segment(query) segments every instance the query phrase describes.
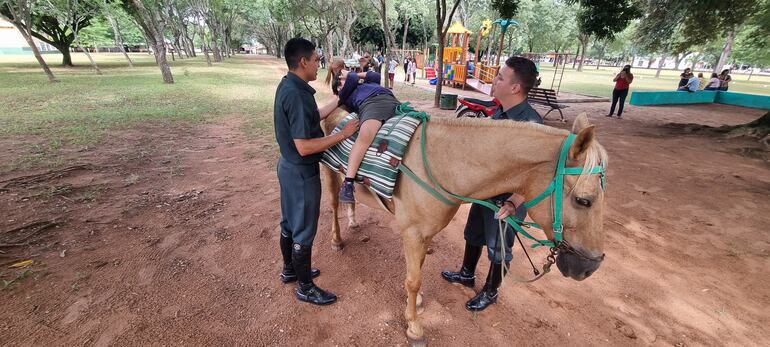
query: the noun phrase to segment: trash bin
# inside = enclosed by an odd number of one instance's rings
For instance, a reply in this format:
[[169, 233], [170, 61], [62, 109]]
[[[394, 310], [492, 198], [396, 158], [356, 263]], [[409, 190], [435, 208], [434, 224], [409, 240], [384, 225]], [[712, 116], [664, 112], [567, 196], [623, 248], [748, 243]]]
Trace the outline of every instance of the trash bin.
[[457, 104], [457, 95], [455, 94], [442, 94], [440, 98], [440, 109], [450, 110], [454, 110], [456, 108]]

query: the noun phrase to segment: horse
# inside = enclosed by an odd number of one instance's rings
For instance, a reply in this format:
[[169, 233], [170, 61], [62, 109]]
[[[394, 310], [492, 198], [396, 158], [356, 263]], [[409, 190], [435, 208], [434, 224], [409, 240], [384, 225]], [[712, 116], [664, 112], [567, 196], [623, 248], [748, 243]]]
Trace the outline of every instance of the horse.
[[[563, 275], [579, 281], [588, 277], [597, 270], [604, 258], [603, 206], [604, 202], [604, 169], [607, 163], [607, 153], [595, 138], [595, 129], [584, 113], [575, 118], [571, 136], [569, 131], [537, 124], [502, 120], [433, 117], [418, 127], [403, 157], [402, 163], [426, 181], [429, 174], [448, 192], [477, 199], [483, 199], [505, 193], [519, 193], [530, 202], [560, 177], [563, 182], [563, 189], [557, 189], [563, 198], [555, 199], [553, 193], [527, 210], [532, 220], [542, 226], [548, 240], [555, 240], [553, 201], [561, 201], [561, 223], [556, 231], [567, 246], [557, 253], [555, 248], [551, 248], [557, 266]], [[457, 204], [442, 202], [419, 184], [402, 173], [391, 200], [381, 203], [376, 196], [363, 186], [357, 184], [356, 201], [376, 209], [384, 209], [393, 214], [401, 233], [406, 265], [405, 289], [408, 295], [405, 316], [407, 323], [406, 335], [411, 345], [425, 345], [427, 340], [417, 314], [417, 306], [420, 301], [421, 272], [428, 246], [435, 235], [447, 226], [457, 211], [461, 201], [451, 196], [447, 197]], [[339, 251], [343, 246], [338, 219], [338, 193], [344, 176], [324, 166], [324, 190], [331, 193], [330, 204], [333, 212], [332, 233], [332, 248]], [[340, 107], [321, 123], [328, 135], [335, 126], [348, 112]], [[582, 168], [579, 172], [555, 177], [557, 161], [562, 150], [566, 155], [566, 166]], [[356, 228], [355, 206], [347, 204], [348, 228]], [[572, 141], [567, 151], [561, 148], [570, 135]], [[596, 174], [595, 167], [601, 167], [601, 175]], [[424, 162], [423, 151], [428, 160]]]

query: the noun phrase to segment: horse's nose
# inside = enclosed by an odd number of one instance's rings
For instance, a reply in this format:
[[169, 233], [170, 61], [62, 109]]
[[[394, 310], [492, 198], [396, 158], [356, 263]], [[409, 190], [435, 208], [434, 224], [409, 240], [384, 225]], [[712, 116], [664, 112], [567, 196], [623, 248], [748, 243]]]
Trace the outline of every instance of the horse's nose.
[[558, 255], [556, 264], [560, 271], [565, 277], [569, 277], [575, 280], [581, 281], [590, 276], [598, 269], [601, 264], [601, 260], [588, 259], [579, 256], [573, 253], [564, 253]]

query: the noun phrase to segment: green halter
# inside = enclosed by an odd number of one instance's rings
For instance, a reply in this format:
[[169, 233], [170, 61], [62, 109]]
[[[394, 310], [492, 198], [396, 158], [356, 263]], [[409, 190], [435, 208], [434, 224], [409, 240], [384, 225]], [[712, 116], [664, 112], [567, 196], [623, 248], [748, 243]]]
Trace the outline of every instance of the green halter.
[[[520, 220], [511, 215], [504, 219], [515, 231], [536, 242], [531, 247], [545, 246], [555, 247], [563, 241], [562, 205], [563, 201], [563, 175], [579, 175], [583, 173], [583, 167], [566, 167], [566, 160], [569, 149], [575, 138], [576, 134], [570, 133], [565, 139], [562, 145], [554, 177], [546, 189], [533, 199], [524, 203], [524, 207], [531, 208], [547, 197], [553, 195], [552, 205], [553, 217], [553, 226], [554, 237], [553, 241], [547, 239], [543, 240], [538, 239], [526, 232], [522, 225], [543, 230], [541, 226], [536, 223]], [[423, 166], [433, 186], [425, 182], [403, 163], [399, 164], [399, 169], [437, 199], [447, 204], [454, 205], [459, 205], [444, 195], [448, 195], [456, 199], [467, 202], [479, 204], [497, 212], [500, 208], [488, 200], [480, 200], [451, 193], [438, 183], [431, 172], [426, 151], [426, 131], [429, 119], [428, 115], [423, 112], [417, 112], [406, 103], [399, 107], [399, 111], [406, 113], [410, 116], [423, 121], [421, 133], [421, 150], [423, 161]], [[601, 185], [603, 190], [605, 183], [605, 171], [603, 166], [597, 165], [587, 171], [588, 174], [601, 174]], [[434, 185], [438, 190], [434, 189]]]

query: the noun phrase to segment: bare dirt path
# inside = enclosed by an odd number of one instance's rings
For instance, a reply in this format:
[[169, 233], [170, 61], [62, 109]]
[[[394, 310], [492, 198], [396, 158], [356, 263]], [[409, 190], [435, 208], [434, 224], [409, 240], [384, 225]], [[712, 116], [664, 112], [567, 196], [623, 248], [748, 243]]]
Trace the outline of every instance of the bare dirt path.
[[[242, 133], [243, 118], [231, 117], [196, 125], [153, 123], [113, 132], [103, 146], [64, 152], [68, 170], [25, 179], [18, 178], [47, 172], [46, 168], [0, 174], [0, 244], [29, 243], [0, 249], [0, 277], [10, 282], [20, 272], [7, 266], [19, 259], [34, 259], [30, 272], [0, 292], [0, 343], [4, 345], [361, 345], [404, 345], [404, 268], [400, 239], [388, 214], [360, 207], [358, 211], [362, 227], [356, 235], [342, 230], [348, 245], [341, 253], [330, 249], [330, 211], [324, 205], [313, 260], [323, 272], [317, 283], [338, 293], [341, 301], [329, 307], [316, 307], [295, 301], [292, 285], [281, 285], [277, 276], [281, 267], [278, 249], [279, 196], [274, 164], [277, 153], [269, 138], [248, 138]], [[463, 303], [475, 293], [469, 289], [444, 283], [438, 272], [458, 266], [462, 255], [462, 227], [468, 208], [463, 208], [449, 227], [436, 238], [424, 269], [425, 310], [421, 317], [433, 346], [500, 345], [770, 345], [764, 330], [770, 323], [770, 237], [769, 230], [770, 172], [766, 159], [745, 150], [747, 142], [681, 134], [662, 125], [666, 123], [739, 124], [760, 116], [762, 111], [719, 105], [629, 108], [624, 121], [602, 117], [608, 104], [573, 105], [566, 114], [569, 119], [586, 110], [610, 156], [605, 227], [607, 234], [607, 261], [597, 273], [584, 282], [575, 282], [555, 273], [532, 285], [506, 284], [498, 304], [477, 315], [466, 311]], [[0, 139], [0, 154], [13, 156], [29, 138]], [[518, 276], [528, 275], [520, 250], [514, 259]], [[483, 279], [488, 261], [482, 260], [478, 273]], [[43, 223], [12, 232], [5, 232], [33, 222]], [[56, 225], [37, 230], [52, 220]]]

